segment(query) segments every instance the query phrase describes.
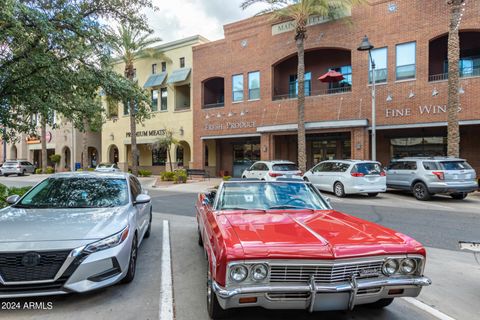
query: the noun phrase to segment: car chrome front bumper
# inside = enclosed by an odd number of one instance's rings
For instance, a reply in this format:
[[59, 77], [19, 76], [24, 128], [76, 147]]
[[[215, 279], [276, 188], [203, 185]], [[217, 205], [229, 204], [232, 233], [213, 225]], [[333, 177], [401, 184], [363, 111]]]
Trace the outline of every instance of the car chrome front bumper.
[[[353, 278], [348, 282], [344, 282], [336, 284], [316, 284], [312, 276], [310, 282], [302, 285], [296, 284], [274, 284], [262, 286], [248, 286], [231, 289], [230, 290], [222, 287], [213, 281], [213, 289], [216, 294], [220, 304], [225, 309], [243, 307], [263, 307], [269, 309], [306, 309], [310, 311], [353, 309], [355, 305], [375, 302], [381, 299], [404, 296], [409, 296], [414, 297], [418, 296], [423, 286], [428, 286], [432, 283], [430, 279], [426, 277], [421, 277], [414, 276], [410, 277], [373, 279], [359, 279]], [[308, 298], [303, 299], [272, 299], [268, 296], [272, 293], [309, 293]], [[238, 301], [242, 297], [257, 297], [257, 303], [242, 304]], [[371, 294], [359, 294], [359, 290], [373, 289], [378, 288], [378, 292]], [[403, 289], [402, 293], [398, 294], [389, 294], [389, 289]], [[326, 301], [326, 304], [322, 305], [321, 301]]]

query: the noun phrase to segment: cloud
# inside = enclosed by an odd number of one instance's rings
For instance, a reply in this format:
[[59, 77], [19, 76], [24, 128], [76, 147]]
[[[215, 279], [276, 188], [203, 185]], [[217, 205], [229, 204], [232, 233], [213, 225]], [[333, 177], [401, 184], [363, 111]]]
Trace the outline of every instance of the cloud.
[[164, 42], [168, 42], [179, 39], [199, 34], [211, 40], [215, 40], [223, 38], [223, 25], [250, 17], [260, 10], [260, 6], [255, 6], [244, 11], [240, 7], [242, 0], [153, 0], [154, 5], [160, 9], [155, 12], [150, 11], [146, 13], [151, 27], [155, 32], [155, 36], [162, 38]]

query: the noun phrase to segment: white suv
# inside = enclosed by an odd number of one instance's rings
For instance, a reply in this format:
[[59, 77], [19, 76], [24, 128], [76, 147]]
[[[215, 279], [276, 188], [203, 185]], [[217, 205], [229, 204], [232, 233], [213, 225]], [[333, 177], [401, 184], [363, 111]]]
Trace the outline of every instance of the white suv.
[[249, 168], [244, 171], [241, 178], [246, 178], [263, 180], [268, 181], [275, 181], [278, 177], [282, 177], [295, 178], [301, 179], [302, 173], [298, 168], [295, 163], [288, 161], [279, 160], [281, 161], [260, 161], [256, 162]]
[[386, 192], [386, 174], [382, 169], [380, 163], [375, 161], [351, 160], [330, 160], [321, 162], [304, 174], [304, 180], [309, 181], [313, 184], [320, 190], [334, 193], [338, 197], [343, 197], [347, 194], [367, 193], [371, 197], [375, 197], [381, 192]]

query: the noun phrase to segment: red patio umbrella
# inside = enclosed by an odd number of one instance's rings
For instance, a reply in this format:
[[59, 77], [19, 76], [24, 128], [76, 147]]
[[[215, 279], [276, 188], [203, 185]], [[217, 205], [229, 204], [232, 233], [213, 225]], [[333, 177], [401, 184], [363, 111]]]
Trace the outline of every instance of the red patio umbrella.
[[330, 70], [325, 74], [323, 75], [318, 78], [321, 82], [338, 82], [346, 78], [340, 73], [334, 70]]

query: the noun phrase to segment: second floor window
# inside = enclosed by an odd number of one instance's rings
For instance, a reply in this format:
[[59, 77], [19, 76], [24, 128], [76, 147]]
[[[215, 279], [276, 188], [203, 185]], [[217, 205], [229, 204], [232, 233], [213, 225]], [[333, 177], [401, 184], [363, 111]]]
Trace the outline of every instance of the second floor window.
[[[296, 98], [298, 95], [298, 78], [296, 74], [294, 75], [290, 75], [289, 80], [289, 98]], [[304, 81], [305, 92], [305, 96], [310, 96], [311, 94], [311, 72], [305, 72]]]
[[164, 111], [166, 111], [168, 108], [168, 93], [167, 88], [161, 88], [161, 109], [159, 110]]
[[257, 72], [250, 72], [248, 75], [248, 95], [249, 100], [255, 100], [260, 99], [260, 72], [256, 71]]
[[161, 64], [161, 68], [162, 72], [166, 72], [167, 66], [166, 67], [166, 62], [162, 62]]
[[157, 64], [152, 64], [152, 74], [156, 74], [157, 72]]
[[331, 91], [331, 93], [349, 91], [352, 85], [352, 69], [350, 65], [334, 68], [331, 69], [342, 74], [344, 78], [343, 80], [336, 82], [330, 82], [329, 85], [329, 91]]
[[[387, 47], [383, 48], [373, 49], [371, 52], [375, 65], [375, 83], [383, 83], [387, 82], [388, 73], [387, 60]], [[370, 57], [369, 60], [369, 83], [372, 83], [373, 75], [372, 71], [372, 67]]]
[[184, 68], [185, 66], [185, 59], [186, 58], [182, 57], [180, 59], [180, 68]]
[[396, 45], [396, 80], [414, 79], [416, 76], [416, 43], [414, 42], [407, 43]]
[[151, 112], [152, 110], [154, 112], [158, 110], [158, 90], [152, 90], [151, 93]]
[[243, 74], [238, 74], [240, 75], [234, 75], [232, 78], [232, 95], [233, 102], [236, 102], [243, 101], [244, 97], [244, 89], [243, 78]]

